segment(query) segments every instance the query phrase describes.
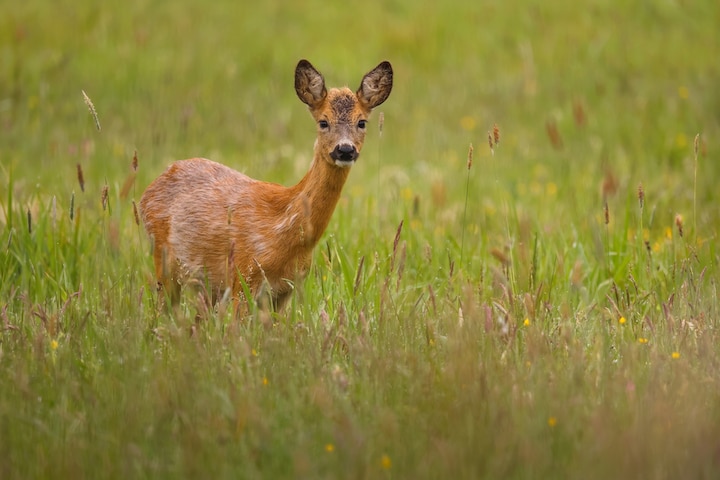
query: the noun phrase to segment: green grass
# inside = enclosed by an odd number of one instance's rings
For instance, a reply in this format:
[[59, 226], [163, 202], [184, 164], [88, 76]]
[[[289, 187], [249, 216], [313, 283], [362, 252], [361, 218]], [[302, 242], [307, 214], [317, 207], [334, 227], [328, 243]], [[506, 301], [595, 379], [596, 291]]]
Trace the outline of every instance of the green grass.
[[[126, 2], [121, 9], [90, 1], [29, 2], [3, 7], [0, 34], [0, 478], [717, 478], [720, 474], [720, 310], [718, 302], [718, 142], [720, 127], [717, 2], [514, 2], [318, 2]], [[357, 85], [362, 75], [385, 58], [394, 64], [395, 82], [379, 136], [376, 111], [363, 154], [354, 169], [307, 278], [284, 313], [236, 323], [229, 312], [215, 312], [196, 325], [197, 298], [189, 290], [175, 315], [163, 314], [154, 285], [149, 241], [135, 221], [132, 204], [172, 160], [204, 155], [261, 179], [292, 185], [308, 169], [315, 126], [293, 91], [293, 67], [301, 57], [310, 59], [332, 85]], [[490, 152], [486, 133], [498, 123], [501, 143]], [[102, 129], [98, 131], [81, 93], [93, 101]], [[468, 144], [474, 144], [473, 167], [467, 175]], [[110, 202], [104, 210], [100, 195], [107, 184]], [[77, 179], [77, 164], [84, 171], [84, 192]], [[130, 168], [136, 150], [140, 169]]]

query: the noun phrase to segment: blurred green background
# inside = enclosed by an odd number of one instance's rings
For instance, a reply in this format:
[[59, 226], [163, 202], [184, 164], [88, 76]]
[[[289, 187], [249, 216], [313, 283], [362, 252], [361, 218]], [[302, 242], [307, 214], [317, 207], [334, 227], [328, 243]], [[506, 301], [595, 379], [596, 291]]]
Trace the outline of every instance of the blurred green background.
[[[431, 198], [432, 182], [445, 186], [451, 198], [462, 183], [468, 143], [475, 144], [477, 202], [493, 203], [524, 193], [531, 182], [552, 182], [584, 209], [596, 208], [598, 185], [609, 170], [630, 191], [641, 181], [686, 209], [688, 162], [695, 134], [702, 133], [711, 152], [720, 120], [718, 37], [719, 8], [715, 2], [568, 2], [410, 2], [402, 1], [331, 4], [324, 2], [164, 2], [130, 1], [118, 6], [97, 2], [6, 2], [1, 21], [0, 113], [3, 169], [13, 165], [20, 200], [37, 189], [67, 197], [75, 182], [75, 163], [80, 163], [91, 181], [121, 182], [135, 149], [141, 161], [140, 187], [146, 184], [174, 159], [200, 155], [224, 162], [253, 176], [289, 184], [306, 170], [312, 147], [313, 125], [293, 91], [293, 69], [299, 58], [308, 58], [326, 77], [328, 84], [357, 86], [361, 75], [385, 58], [392, 62], [396, 71], [393, 96], [381, 109], [387, 115], [380, 162], [374, 162], [379, 143], [370, 140], [369, 153], [351, 175], [351, 186], [376, 185], [375, 178], [381, 176], [381, 199], [407, 186], [424, 201]], [[704, 162], [698, 194], [712, 196], [716, 162]], [[496, 158], [490, 158], [486, 137], [495, 122], [501, 129], [502, 145]], [[96, 105], [103, 131], [97, 132], [80, 95], [83, 89]], [[550, 221], [559, 207], [541, 200], [533, 216]], [[555, 125], [563, 148], [555, 149], [546, 132], [549, 124]]]

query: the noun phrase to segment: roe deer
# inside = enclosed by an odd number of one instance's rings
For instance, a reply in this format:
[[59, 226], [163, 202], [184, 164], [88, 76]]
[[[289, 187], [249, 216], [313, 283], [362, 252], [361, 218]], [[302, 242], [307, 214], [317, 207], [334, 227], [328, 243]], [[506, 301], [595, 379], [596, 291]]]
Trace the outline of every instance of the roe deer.
[[[351, 167], [357, 160], [365, 138], [367, 120], [371, 111], [387, 99], [392, 89], [393, 71], [390, 62], [383, 62], [363, 77], [359, 89], [354, 93], [346, 87], [327, 90], [323, 76], [306, 60], [300, 60], [295, 71], [295, 88], [299, 99], [307, 105], [318, 127], [311, 168], [296, 186], [288, 187], [256, 180], [223, 165], [201, 158], [177, 161], [147, 187], [140, 201], [142, 221], [153, 244], [154, 265], [159, 288], [164, 288], [174, 304], [178, 301], [181, 282], [193, 277], [204, 278], [212, 288], [213, 302], [229, 288], [233, 296], [237, 316], [247, 312], [247, 301], [257, 301], [263, 292], [269, 292], [274, 308], [280, 309], [293, 290], [293, 282], [305, 279], [311, 263], [312, 251], [328, 225]], [[245, 299], [243, 282], [253, 298]]]

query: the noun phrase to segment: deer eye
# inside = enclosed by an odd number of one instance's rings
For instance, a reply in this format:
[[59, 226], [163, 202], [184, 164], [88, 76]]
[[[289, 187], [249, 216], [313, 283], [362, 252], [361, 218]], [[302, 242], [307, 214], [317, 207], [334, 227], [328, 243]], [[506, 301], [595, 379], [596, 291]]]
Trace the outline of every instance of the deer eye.
[[367, 121], [365, 120], [360, 120], [359, 122], [358, 120], [357, 127], [360, 129], [365, 129], [366, 127]]
[[321, 129], [325, 129], [329, 128], [329, 124], [328, 121], [324, 120], [320, 120], [318, 123], [318, 124]]

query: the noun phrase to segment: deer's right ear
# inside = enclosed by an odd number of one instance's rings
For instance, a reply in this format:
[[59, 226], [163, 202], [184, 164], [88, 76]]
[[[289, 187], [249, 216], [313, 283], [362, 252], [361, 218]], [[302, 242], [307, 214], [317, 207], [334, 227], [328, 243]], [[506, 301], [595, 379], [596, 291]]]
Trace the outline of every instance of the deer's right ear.
[[312, 108], [313, 108], [325, 99], [327, 92], [323, 76], [306, 60], [302, 59], [298, 64], [295, 71], [295, 86], [296, 92], [300, 100]]

